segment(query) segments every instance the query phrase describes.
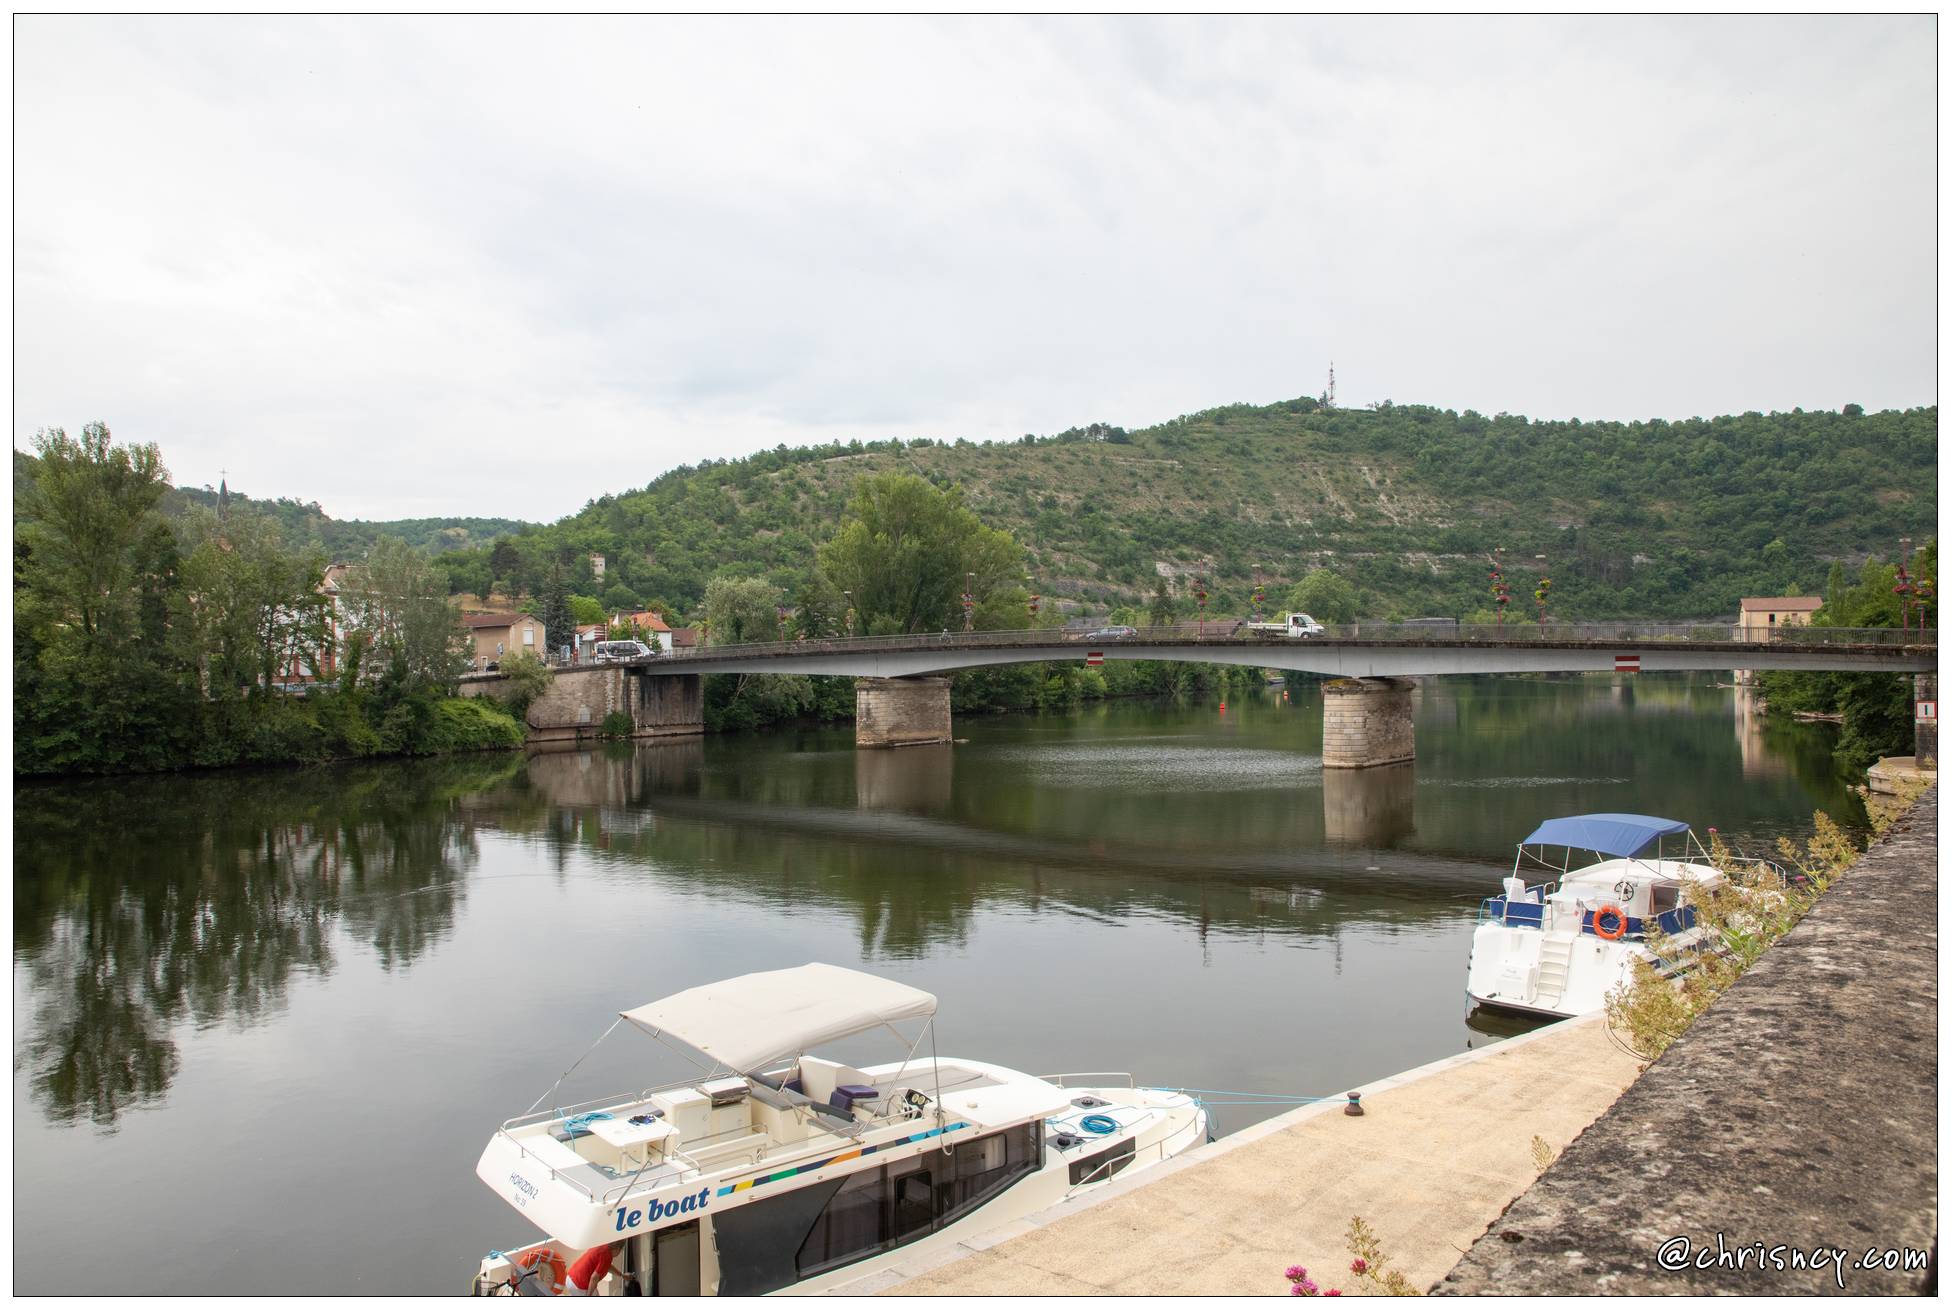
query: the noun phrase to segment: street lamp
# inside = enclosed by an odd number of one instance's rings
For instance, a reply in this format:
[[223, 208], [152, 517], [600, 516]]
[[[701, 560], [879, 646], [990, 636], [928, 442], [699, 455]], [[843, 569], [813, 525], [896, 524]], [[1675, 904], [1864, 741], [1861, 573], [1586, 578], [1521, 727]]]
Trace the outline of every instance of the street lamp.
[[845, 621], [846, 634], [849, 638], [853, 635], [854, 617], [853, 599], [851, 590], [843, 590], [843, 595], [846, 604]]
[[965, 614], [964, 632], [971, 632], [973, 628], [973, 614], [975, 603], [973, 594], [974, 576], [972, 571], [966, 574], [966, 587], [962, 597], [962, 604]]

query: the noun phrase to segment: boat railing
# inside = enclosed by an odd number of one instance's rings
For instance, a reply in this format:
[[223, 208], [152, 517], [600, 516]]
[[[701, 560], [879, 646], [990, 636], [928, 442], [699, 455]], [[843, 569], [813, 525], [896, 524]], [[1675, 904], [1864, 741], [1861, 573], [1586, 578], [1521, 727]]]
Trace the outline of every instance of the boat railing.
[[[1521, 900], [1514, 902], [1503, 896], [1485, 897], [1480, 904], [1476, 923], [1493, 922], [1516, 928], [1543, 928], [1545, 905]], [[1693, 928], [1697, 921], [1696, 910], [1690, 906], [1679, 906], [1664, 912], [1649, 921], [1665, 934], [1675, 935]], [[1628, 916], [1622, 937], [1643, 937], [1649, 923], [1646, 919]], [[1594, 925], [1596, 908], [1581, 908], [1579, 930], [1581, 934], [1598, 935]]]
[[1477, 923], [1497, 922], [1510, 927], [1542, 928], [1545, 906], [1542, 902], [1518, 901], [1514, 902], [1503, 896], [1485, 897], [1480, 904]]
[[654, 1086], [635, 1092], [617, 1093], [567, 1105], [553, 1105], [546, 1110], [540, 1109], [509, 1119], [501, 1124], [502, 1131], [572, 1118], [579, 1114], [629, 1104], [640, 1103], [659, 1093], [696, 1088], [700, 1080], [694, 1078], [679, 1080]]
[[1041, 1081], [1048, 1082], [1062, 1088], [1068, 1088], [1076, 1084], [1087, 1084], [1093, 1086], [1107, 1085], [1105, 1080], [1122, 1080], [1122, 1086], [1136, 1090], [1135, 1077], [1128, 1071], [1090, 1071], [1037, 1075]]
[[1202, 1115], [1192, 1115], [1183, 1126], [1167, 1133], [1148, 1146], [1135, 1149], [1132, 1155], [1105, 1158], [1068, 1189], [1066, 1197], [1075, 1193], [1078, 1189], [1102, 1180], [1113, 1170], [1120, 1172], [1131, 1167], [1150, 1154], [1156, 1154], [1156, 1163], [1162, 1163], [1177, 1153], [1172, 1145], [1179, 1136], [1194, 1134], [1202, 1127]]

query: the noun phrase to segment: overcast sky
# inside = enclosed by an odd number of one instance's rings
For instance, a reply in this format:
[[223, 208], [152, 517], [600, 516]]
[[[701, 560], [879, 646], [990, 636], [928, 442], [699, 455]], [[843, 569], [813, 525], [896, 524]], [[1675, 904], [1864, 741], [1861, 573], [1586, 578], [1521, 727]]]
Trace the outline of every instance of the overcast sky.
[[505, 515], [550, 520], [683, 462], [836, 438], [1004, 438], [1100, 420], [1136, 427], [1223, 403], [1318, 393], [1332, 357], [1344, 406], [1386, 399], [1545, 417], [1643, 417], [1935, 403], [1935, 22], [1932, 18], [1047, 20], [315, 19], [16, 19], [16, 446], [37, 428], [105, 419], [120, 439], [158, 441], [177, 482], [318, 500], [335, 516]]

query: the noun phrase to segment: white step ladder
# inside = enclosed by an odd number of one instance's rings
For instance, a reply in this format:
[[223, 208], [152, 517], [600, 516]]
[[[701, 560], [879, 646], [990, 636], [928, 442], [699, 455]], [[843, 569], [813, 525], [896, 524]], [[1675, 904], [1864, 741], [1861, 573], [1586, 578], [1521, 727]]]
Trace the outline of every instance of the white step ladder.
[[1540, 958], [1535, 1003], [1555, 1005], [1561, 1001], [1567, 985], [1573, 942], [1563, 937], [1547, 937], [1541, 944]]

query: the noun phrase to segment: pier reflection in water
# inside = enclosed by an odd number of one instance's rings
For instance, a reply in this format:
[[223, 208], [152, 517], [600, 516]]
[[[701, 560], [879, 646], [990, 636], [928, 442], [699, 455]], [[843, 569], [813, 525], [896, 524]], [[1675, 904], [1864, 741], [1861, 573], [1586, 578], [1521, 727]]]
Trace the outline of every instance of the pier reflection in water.
[[[1305, 684], [1216, 706], [1104, 705], [1066, 716], [959, 720], [965, 746], [858, 752], [844, 730], [283, 772], [28, 786], [17, 791], [15, 852], [16, 1138], [16, 1240], [43, 1257], [18, 1275], [23, 1291], [453, 1290], [486, 1247], [519, 1238], [523, 1225], [472, 1179], [472, 1163], [492, 1124], [526, 1106], [623, 1006], [712, 978], [819, 958], [887, 973], [941, 994], [944, 1049], [1032, 1069], [1132, 1068], [1143, 1080], [1325, 1094], [1507, 1034], [1496, 1023], [1463, 1023], [1462, 977], [1477, 902], [1500, 878], [1512, 843], [1542, 816], [1602, 808], [1664, 812], [1759, 843], [1805, 826], [1811, 809], [1856, 813], [1826, 761], [1831, 729], [1790, 724], [1742, 730], [1729, 694], [1701, 682], [1647, 678], [1619, 695], [1598, 681], [1453, 680], [1424, 686], [1415, 766], [1322, 773], [1319, 697]], [[593, 1091], [653, 1074], [645, 1047], [613, 1042], [587, 1067]], [[105, 1249], [88, 1237], [110, 1183], [117, 1207], [144, 1215]]]

